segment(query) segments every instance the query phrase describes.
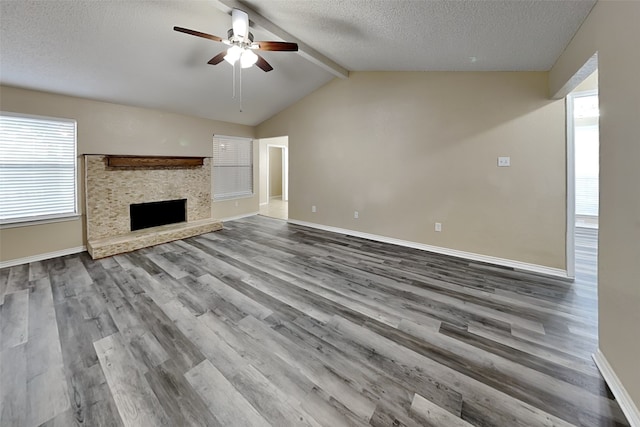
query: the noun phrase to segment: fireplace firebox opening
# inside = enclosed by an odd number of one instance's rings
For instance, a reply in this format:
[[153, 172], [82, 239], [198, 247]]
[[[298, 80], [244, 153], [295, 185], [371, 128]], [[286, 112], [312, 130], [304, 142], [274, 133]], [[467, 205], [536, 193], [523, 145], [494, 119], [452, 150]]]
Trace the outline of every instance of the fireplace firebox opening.
[[154, 202], [134, 204], [130, 204], [130, 215], [131, 231], [169, 224], [184, 222], [186, 221], [186, 211], [187, 199], [180, 199], [176, 200], [170, 200]]

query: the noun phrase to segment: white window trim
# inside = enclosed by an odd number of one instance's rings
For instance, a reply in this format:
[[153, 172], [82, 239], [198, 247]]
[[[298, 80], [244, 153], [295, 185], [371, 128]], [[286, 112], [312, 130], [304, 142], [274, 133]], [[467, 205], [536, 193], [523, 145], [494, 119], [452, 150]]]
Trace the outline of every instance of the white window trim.
[[83, 214], [77, 213], [75, 214], [67, 214], [53, 215], [37, 217], [33, 217], [28, 220], [24, 220], [17, 222], [11, 222], [7, 221], [0, 224], [0, 230], [20, 227], [31, 226], [54, 223], [71, 221], [76, 220], [82, 217]]
[[73, 184], [74, 192], [74, 212], [59, 214], [23, 217], [0, 220], [0, 229], [4, 229], [27, 226], [68, 221], [74, 220], [82, 216], [79, 210], [78, 177], [77, 130], [77, 121], [73, 119], [57, 117], [38, 115], [27, 114], [0, 110], [0, 115], [5, 116], [65, 122], [73, 123], [74, 127], [74, 152], [73, 156], [74, 178]]

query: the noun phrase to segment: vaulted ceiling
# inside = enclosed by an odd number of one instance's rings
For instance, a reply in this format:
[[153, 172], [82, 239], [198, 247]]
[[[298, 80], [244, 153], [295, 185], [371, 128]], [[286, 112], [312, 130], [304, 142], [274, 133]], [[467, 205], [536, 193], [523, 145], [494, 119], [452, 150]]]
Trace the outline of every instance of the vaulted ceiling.
[[[0, 84], [9, 85], [250, 125], [258, 124], [336, 77], [344, 77], [350, 71], [430, 71], [532, 71], [549, 70], [595, 4], [595, 0], [254, 0], [240, 2], [235, 0], [105, 1], [74, 0], [14, 1], [0, 0]], [[181, 26], [224, 37], [231, 26], [230, 11], [233, 6], [248, 10], [256, 40], [283, 40], [299, 42], [301, 52], [263, 52], [263, 56], [275, 69], [266, 73], [255, 67], [242, 71], [242, 113], [238, 92], [233, 99], [232, 67], [225, 62], [213, 67], [206, 62], [225, 48], [224, 44], [172, 31], [174, 26]]]

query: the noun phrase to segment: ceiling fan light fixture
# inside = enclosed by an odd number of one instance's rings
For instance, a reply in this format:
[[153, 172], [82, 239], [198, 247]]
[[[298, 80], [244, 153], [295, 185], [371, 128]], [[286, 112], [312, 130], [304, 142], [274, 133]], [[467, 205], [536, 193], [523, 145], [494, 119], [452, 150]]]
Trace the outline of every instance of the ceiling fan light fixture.
[[225, 55], [224, 60], [228, 62], [229, 64], [234, 65], [237, 60], [241, 57], [243, 53], [243, 49], [239, 46], [237, 45], [233, 45], [227, 50], [227, 54]]
[[247, 37], [249, 24], [248, 14], [242, 10], [236, 9], [232, 9], [232, 26], [234, 35], [239, 41], [243, 41]]
[[250, 31], [250, 23], [247, 12], [237, 9], [233, 9], [231, 14], [232, 22], [232, 28], [228, 30], [226, 39], [217, 36], [186, 28], [176, 26], [172, 27], [175, 31], [210, 40], [223, 43], [228, 46], [227, 50], [219, 53], [209, 60], [206, 64], [215, 65], [220, 63], [224, 60], [233, 66], [239, 61], [242, 68], [249, 68], [255, 65], [266, 73], [274, 69], [262, 56], [251, 51], [272, 51], [293, 52], [298, 51], [298, 45], [292, 42], [276, 41], [258, 41], [254, 42], [254, 37]]
[[242, 53], [240, 59], [241, 67], [244, 68], [249, 68], [253, 66], [257, 61], [258, 60], [258, 56], [252, 51], [248, 49], [244, 49]]

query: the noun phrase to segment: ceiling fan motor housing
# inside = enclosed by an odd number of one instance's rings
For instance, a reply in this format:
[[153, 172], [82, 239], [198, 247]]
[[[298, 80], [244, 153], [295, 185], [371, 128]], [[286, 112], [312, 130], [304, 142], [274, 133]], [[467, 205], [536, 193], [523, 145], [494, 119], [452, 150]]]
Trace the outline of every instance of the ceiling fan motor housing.
[[[236, 41], [240, 42], [239, 38], [234, 36], [233, 28], [232, 28], [228, 30], [227, 35], [228, 40], [232, 43], [236, 42]], [[246, 44], [250, 44], [253, 42], [254, 38], [253, 34], [250, 31], [248, 34], [248, 41], [245, 41]]]

